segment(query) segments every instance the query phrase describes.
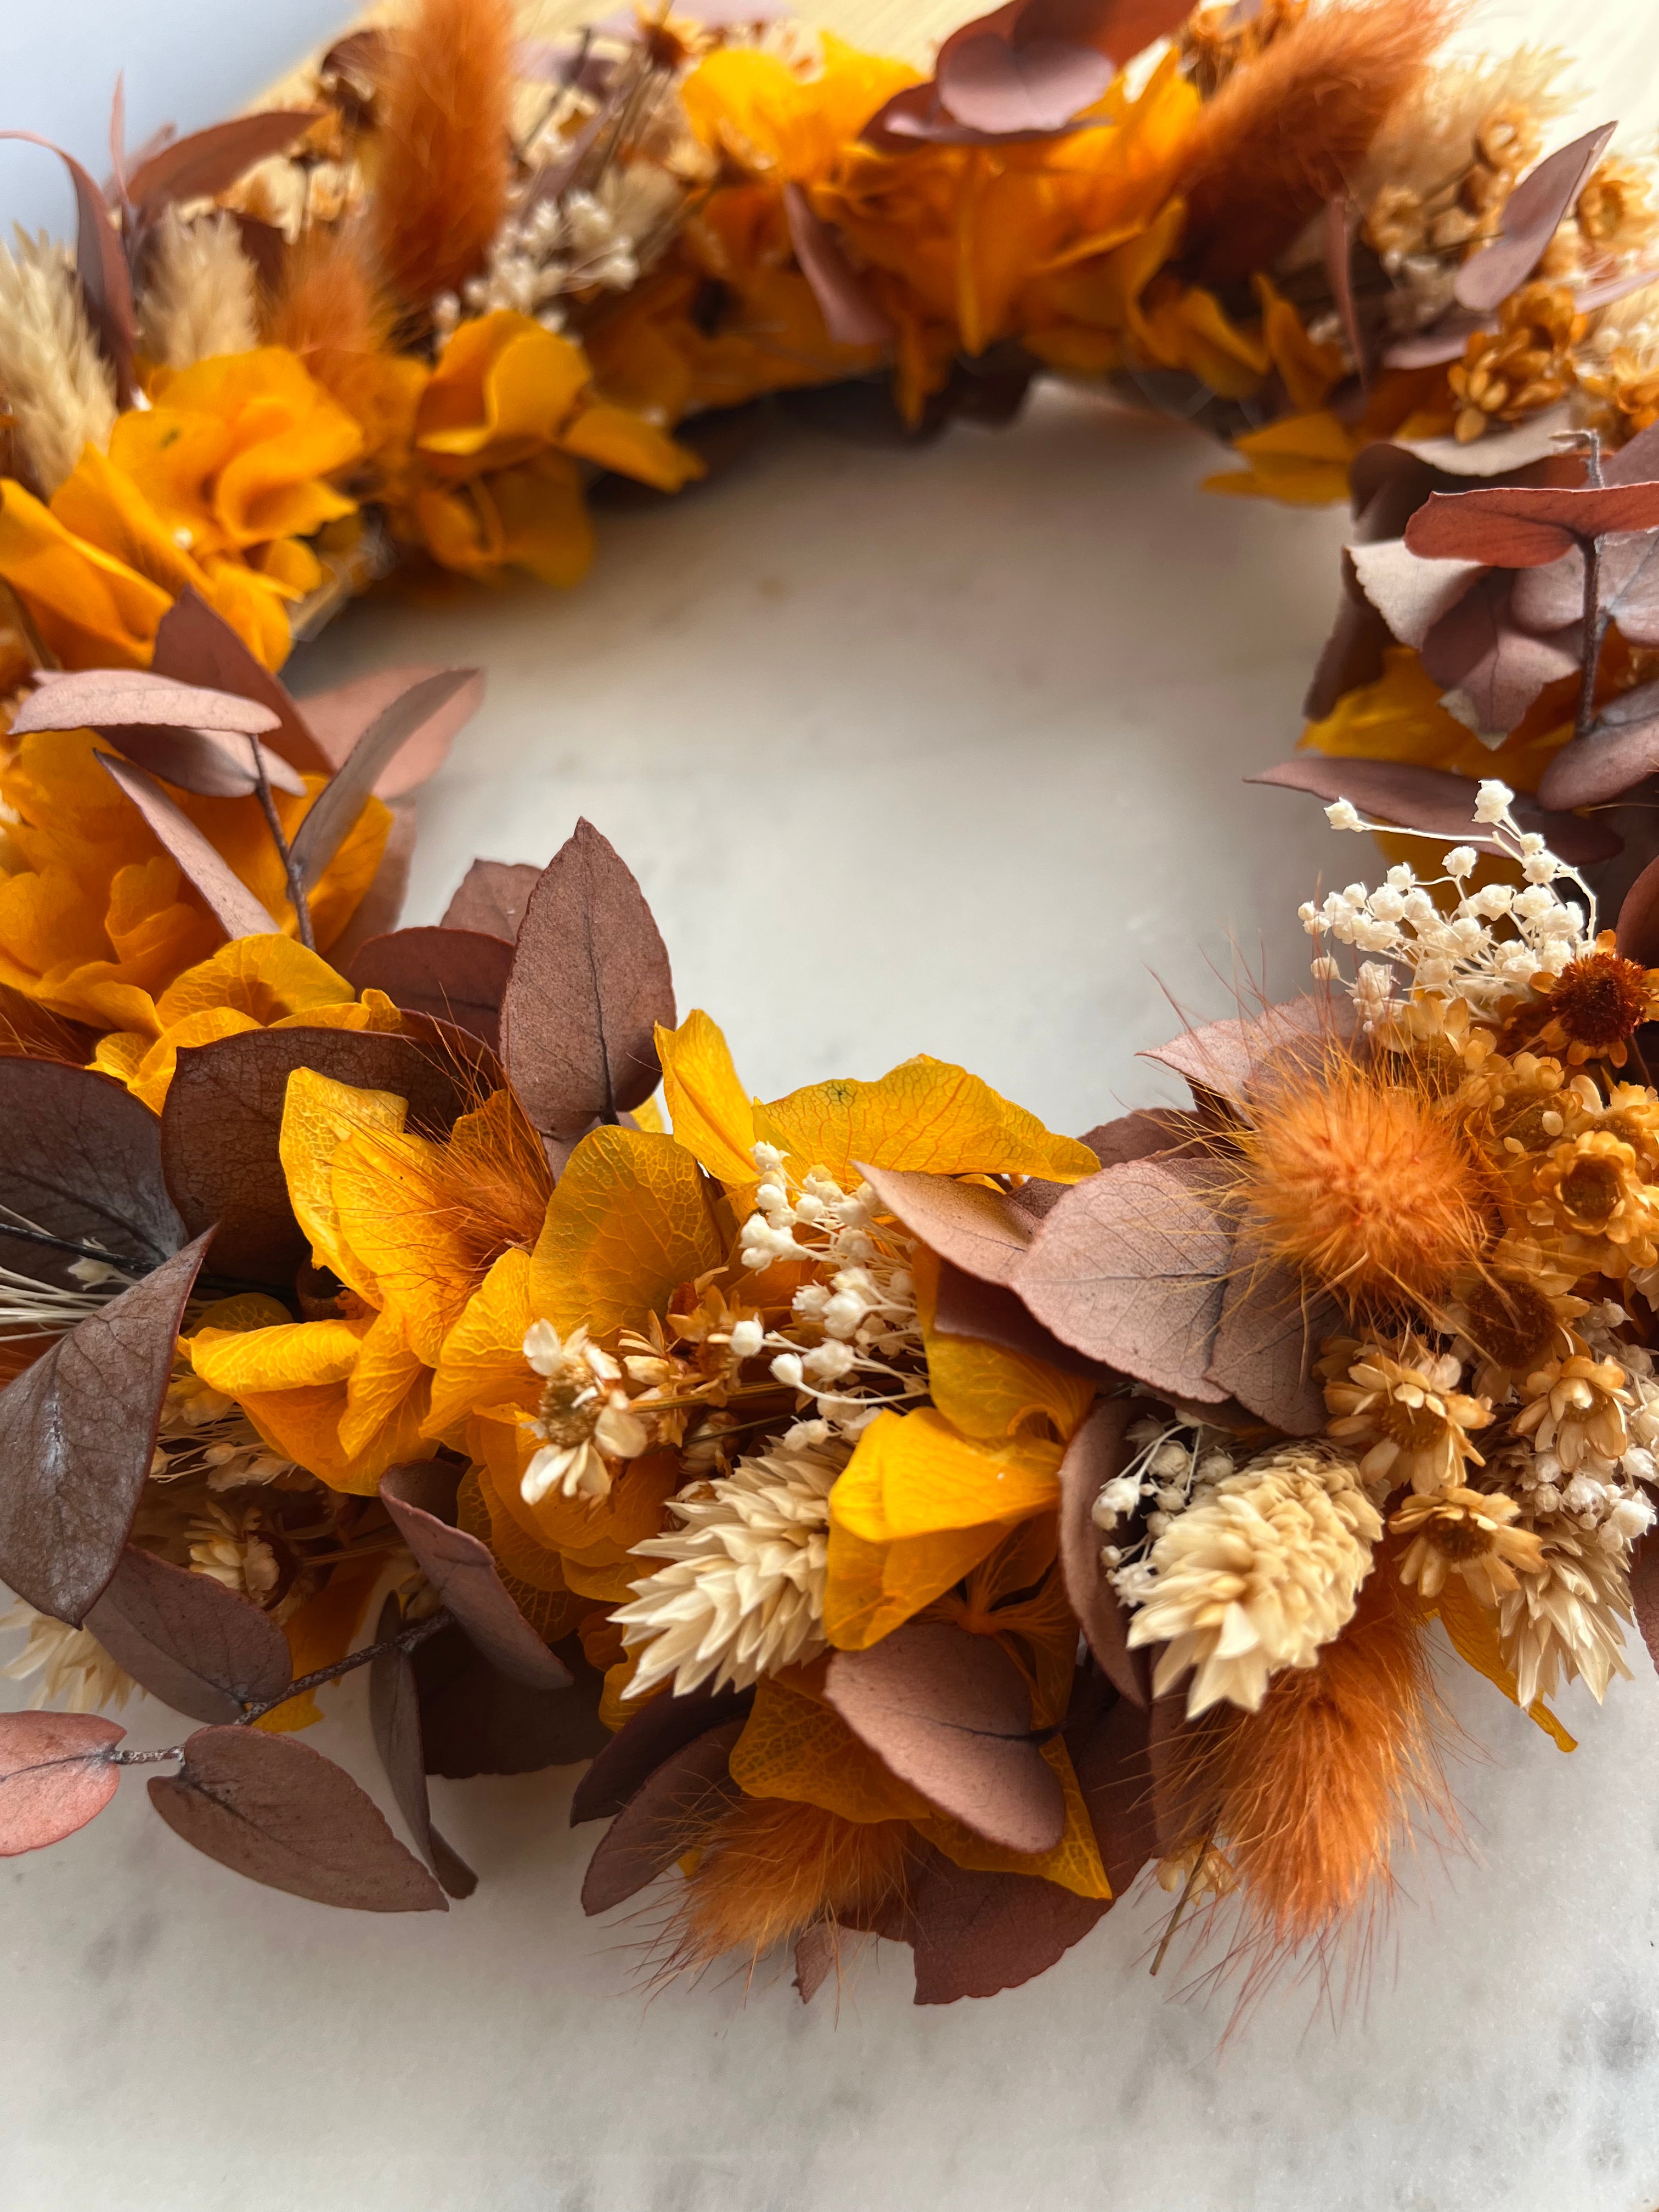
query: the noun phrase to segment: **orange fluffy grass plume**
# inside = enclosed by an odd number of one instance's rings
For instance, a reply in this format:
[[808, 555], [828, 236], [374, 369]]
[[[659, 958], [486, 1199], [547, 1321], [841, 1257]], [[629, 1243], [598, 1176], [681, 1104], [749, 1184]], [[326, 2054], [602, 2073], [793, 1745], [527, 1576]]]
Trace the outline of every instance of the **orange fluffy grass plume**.
[[369, 151], [374, 179], [368, 219], [384, 283], [398, 299], [411, 306], [425, 306], [441, 292], [455, 290], [478, 269], [507, 210], [510, 173], [514, 27], [511, 0], [418, 0], [411, 16], [393, 37], [381, 84], [375, 135]]
[[1199, 282], [1225, 284], [1267, 268], [1328, 200], [1342, 192], [1358, 168], [1383, 118], [1413, 83], [1462, 10], [1460, 0], [1364, 0], [1313, 9], [1269, 43], [1259, 56], [1235, 70], [1199, 115], [1176, 187], [1187, 200], [1189, 267]]
[[359, 235], [349, 228], [314, 225], [304, 231], [285, 254], [276, 287], [264, 319], [267, 342], [284, 347], [307, 361], [359, 357], [378, 352], [390, 337], [390, 318], [383, 297], [365, 268]]
[[698, 1971], [729, 1952], [741, 1954], [750, 1967], [771, 1948], [827, 1922], [860, 1923], [904, 1894], [910, 1828], [904, 1821], [856, 1823], [808, 1803], [745, 1796], [718, 1818], [699, 1839], [698, 1853], [669, 1936], [668, 1972]]
[[1454, 1109], [1412, 1061], [1391, 1057], [1362, 1062], [1334, 1039], [1321, 1051], [1277, 1057], [1255, 1086], [1249, 1125], [1239, 1134], [1234, 1203], [1267, 1254], [1336, 1291], [1352, 1308], [1399, 1303], [1432, 1310], [1457, 1269], [1477, 1263], [1489, 1240], [1489, 1173]]
[[1305, 1945], [1324, 1951], [1348, 1927], [1366, 1936], [1397, 1888], [1393, 1864], [1403, 1838], [1425, 1828], [1447, 1833], [1453, 1814], [1439, 1752], [1444, 1719], [1433, 1685], [1416, 1594], [1400, 1582], [1391, 1554], [1380, 1551], [1350, 1623], [1311, 1668], [1281, 1672], [1255, 1715], [1228, 1711], [1187, 1733], [1176, 1754], [1182, 1804], [1204, 1808], [1241, 1882], [1234, 1952], [1255, 1978]]

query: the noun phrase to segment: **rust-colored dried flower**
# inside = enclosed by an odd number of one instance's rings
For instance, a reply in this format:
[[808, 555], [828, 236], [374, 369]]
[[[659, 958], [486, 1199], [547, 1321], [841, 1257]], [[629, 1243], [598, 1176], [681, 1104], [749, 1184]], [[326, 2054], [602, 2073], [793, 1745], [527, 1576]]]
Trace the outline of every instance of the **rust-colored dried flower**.
[[1613, 932], [1600, 935], [1593, 951], [1570, 963], [1555, 979], [1538, 978], [1534, 988], [1548, 984], [1543, 1022], [1535, 1040], [1551, 1051], [1562, 1052], [1570, 1064], [1577, 1066], [1595, 1058], [1621, 1068], [1627, 1059], [1629, 1042], [1639, 1024], [1659, 1015], [1659, 970], [1648, 970], [1618, 953]]
[[1579, 232], [1589, 244], [1604, 252], [1626, 252], [1647, 245], [1659, 222], [1650, 201], [1651, 180], [1649, 171], [1640, 164], [1615, 157], [1602, 161], [1583, 188], [1577, 204], [1576, 216]]
[[1413, 1538], [1399, 1567], [1401, 1580], [1416, 1587], [1425, 1600], [1436, 1596], [1453, 1573], [1462, 1576], [1480, 1603], [1491, 1607], [1518, 1587], [1518, 1572], [1539, 1572], [1543, 1564], [1542, 1544], [1535, 1534], [1512, 1526], [1521, 1510], [1510, 1497], [1461, 1487], [1449, 1492], [1407, 1498], [1390, 1518], [1390, 1531]]
[[1474, 1387], [1476, 1396], [1502, 1399], [1519, 1382], [1550, 1361], [1569, 1356], [1576, 1347], [1571, 1324], [1588, 1310], [1588, 1302], [1571, 1294], [1577, 1273], [1577, 1266], [1558, 1267], [1535, 1243], [1506, 1239], [1488, 1265], [1469, 1272], [1459, 1281], [1447, 1318], [1479, 1356]]

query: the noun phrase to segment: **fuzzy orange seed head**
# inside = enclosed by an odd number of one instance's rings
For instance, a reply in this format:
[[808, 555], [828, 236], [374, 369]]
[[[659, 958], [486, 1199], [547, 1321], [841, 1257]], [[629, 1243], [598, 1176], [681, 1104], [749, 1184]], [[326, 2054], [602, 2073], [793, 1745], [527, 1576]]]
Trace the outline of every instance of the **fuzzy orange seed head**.
[[1476, 1261], [1488, 1242], [1486, 1176], [1475, 1147], [1449, 1107], [1425, 1087], [1389, 1071], [1370, 1069], [1334, 1048], [1316, 1066], [1281, 1066], [1258, 1091], [1255, 1110], [1241, 1141], [1243, 1164], [1237, 1195], [1243, 1218], [1269, 1253], [1336, 1291], [1352, 1307], [1382, 1302], [1432, 1307], [1443, 1298], [1453, 1272]]

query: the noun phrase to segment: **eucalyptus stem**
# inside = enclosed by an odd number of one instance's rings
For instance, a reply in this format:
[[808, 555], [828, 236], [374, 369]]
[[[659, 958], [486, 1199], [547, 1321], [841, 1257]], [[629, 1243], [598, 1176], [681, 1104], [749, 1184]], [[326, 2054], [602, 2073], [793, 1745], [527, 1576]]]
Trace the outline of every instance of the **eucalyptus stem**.
[[257, 779], [257, 794], [283, 869], [289, 896], [295, 908], [300, 943], [307, 949], [315, 951], [315, 940], [303, 877], [295, 863], [289, 842], [284, 834], [268, 776], [262, 744], [257, 734], [250, 737]]
[[[1581, 684], [1575, 724], [1575, 738], [1581, 741], [1590, 736], [1595, 720], [1595, 691], [1601, 654], [1609, 621], [1601, 605], [1601, 539], [1598, 534], [1579, 538], [1584, 562], [1584, 577]], [[1599, 433], [1589, 432], [1585, 475], [1589, 488], [1601, 489], [1604, 485]]]

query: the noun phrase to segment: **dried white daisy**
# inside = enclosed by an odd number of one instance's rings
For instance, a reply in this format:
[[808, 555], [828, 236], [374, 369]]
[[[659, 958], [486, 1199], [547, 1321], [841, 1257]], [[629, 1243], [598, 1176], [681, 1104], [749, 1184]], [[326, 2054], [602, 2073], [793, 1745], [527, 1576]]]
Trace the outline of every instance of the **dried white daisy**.
[[541, 1445], [526, 1467], [521, 1482], [522, 1496], [533, 1506], [556, 1487], [567, 1497], [604, 1498], [612, 1484], [607, 1460], [635, 1458], [646, 1450], [650, 1438], [643, 1423], [629, 1411], [617, 1360], [590, 1341], [583, 1327], [562, 1340], [549, 1322], [532, 1323], [524, 1340], [524, 1352], [532, 1369], [546, 1381], [536, 1418], [527, 1425]]
[[684, 1693], [708, 1680], [740, 1688], [784, 1666], [811, 1659], [824, 1648], [823, 1606], [827, 1564], [830, 1492], [851, 1454], [844, 1445], [771, 1451], [741, 1462], [728, 1477], [696, 1486], [669, 1501], [684, 1527], [636, 1545], [635, 1553], [671, 1563], [633, 1586], [636, 1597], [612, 1617], [624, 1626], [624, 1644], [643, 1650], [628, 1694], [641, 1697], [672, 1676], [676, 1692]]

